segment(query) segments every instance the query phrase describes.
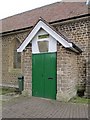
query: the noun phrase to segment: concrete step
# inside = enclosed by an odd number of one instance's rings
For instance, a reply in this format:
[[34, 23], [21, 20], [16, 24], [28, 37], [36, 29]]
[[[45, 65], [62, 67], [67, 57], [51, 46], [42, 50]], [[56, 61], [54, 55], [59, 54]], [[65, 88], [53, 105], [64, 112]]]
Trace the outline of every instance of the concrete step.
[[16, 97], [19, 97], [19, 94], [18, 94], [8, 93], [10, 94], [0, 95], [0, 100], [5, 101], [12, 99]]

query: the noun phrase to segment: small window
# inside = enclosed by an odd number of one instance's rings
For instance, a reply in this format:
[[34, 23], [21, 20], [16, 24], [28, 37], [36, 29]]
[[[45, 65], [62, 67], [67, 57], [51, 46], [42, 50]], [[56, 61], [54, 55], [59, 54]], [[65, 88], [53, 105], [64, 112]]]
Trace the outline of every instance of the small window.
[[49, 34], [45, 34], [43, 35], [39, 35], [38, 38], [39, 39], [49, 38]]
[[48, 52], [48, 41], [38, 41], [38, 44], [39, 52]]
[[17, 50], [14, 50], [14, 60], [13, 64], [14, 68], [21, 68], [21, 53], [17, 53]]
[[18, 39], [16, 39], [15, 43], [14, 48], [13, 61], [13, 68], [17, 69], [15, 68], [21, 68], [21, 53], [18, 53], [17, 50], [18, 46], [19, 48], [20, 43]]

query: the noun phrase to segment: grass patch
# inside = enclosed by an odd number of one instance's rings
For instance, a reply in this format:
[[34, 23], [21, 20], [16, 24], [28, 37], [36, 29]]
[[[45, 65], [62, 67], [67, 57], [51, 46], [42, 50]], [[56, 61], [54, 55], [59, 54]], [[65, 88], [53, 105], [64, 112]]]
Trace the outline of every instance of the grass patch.
[[71, 99], [70, 102], [75, 103], [81, 103], [90, 104], [90, 99], [89, 99], [82, 97], [75, 97]]
[[0, 95], [3, 95], [14, 92], [17, 90], [15, 88], [3, 87], [4, 88], [0, 88]]

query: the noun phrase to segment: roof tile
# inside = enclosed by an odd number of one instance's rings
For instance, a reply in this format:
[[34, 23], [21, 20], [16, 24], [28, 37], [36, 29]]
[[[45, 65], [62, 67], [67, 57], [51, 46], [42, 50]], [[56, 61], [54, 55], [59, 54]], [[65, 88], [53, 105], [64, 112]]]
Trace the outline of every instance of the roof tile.
[[[88, 14], [88, 6], [84, 3], [86, 2], [59, 2], [55, 3], [48, 5], [38, 8], [28, 11], [12, 16], [4, 19], [0, 20], [1, 23], [2, 21], [2, 32], [13, 31], [13, 30], [22, 29], [24, 28], [33, 26], [39, 18], [39, 17], [43, 17], [47, 22], [52, 22], [60, 20], [67, 19], [72, 17], [79, 16], [83, 15]], [[0, 32], [1, 34], [1, 30]]]

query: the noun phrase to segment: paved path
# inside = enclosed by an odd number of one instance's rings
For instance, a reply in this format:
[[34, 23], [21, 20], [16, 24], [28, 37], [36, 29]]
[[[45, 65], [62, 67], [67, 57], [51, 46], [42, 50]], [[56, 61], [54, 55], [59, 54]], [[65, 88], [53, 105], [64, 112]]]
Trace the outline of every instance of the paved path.
[[58, 101], [52, 100], [48, 100], [39, 98], [31, 97], [32, 98], [28, 97], [19, 97], [21, 98], [16, 98], [13, 100], [9, 101], [9, 102], [4, 104], [2, 109], [3, 113], [2, 111], [2, 117], [5, 118], [88, 118], [88, 105], [86, 104], [79, 104], [67, 103], [63, 103]]

